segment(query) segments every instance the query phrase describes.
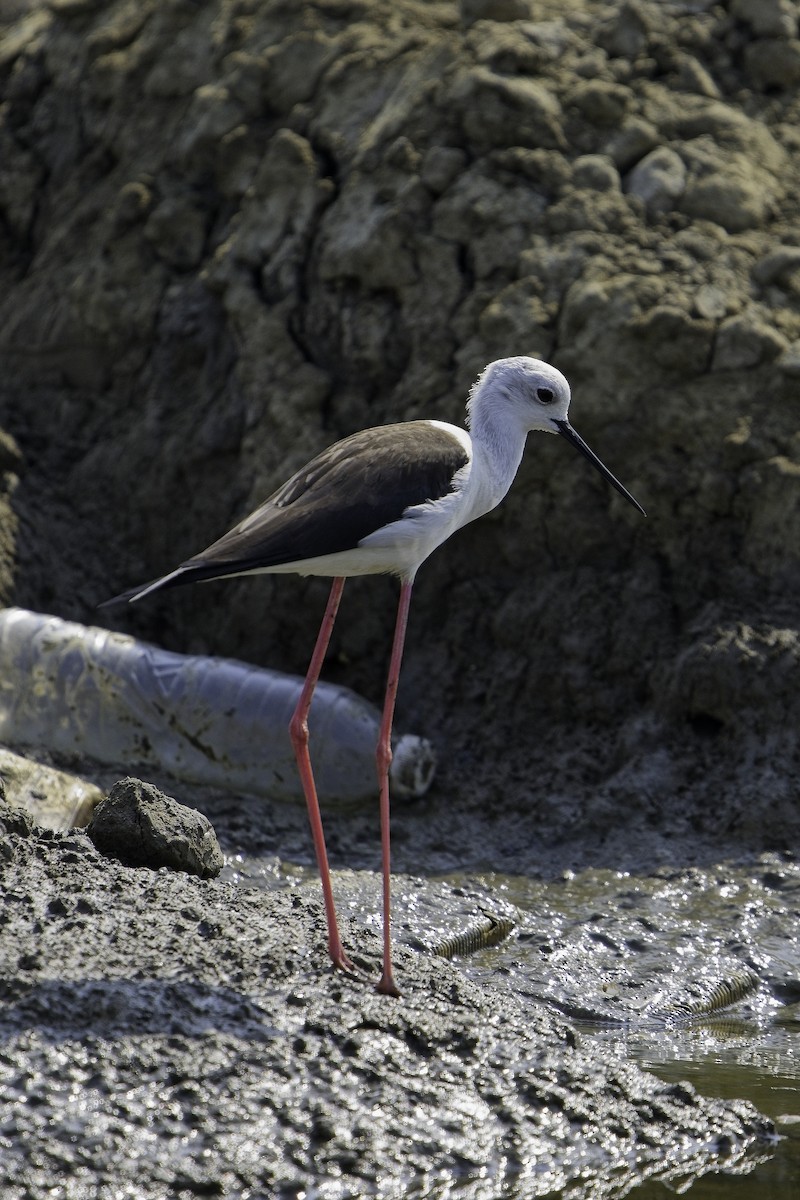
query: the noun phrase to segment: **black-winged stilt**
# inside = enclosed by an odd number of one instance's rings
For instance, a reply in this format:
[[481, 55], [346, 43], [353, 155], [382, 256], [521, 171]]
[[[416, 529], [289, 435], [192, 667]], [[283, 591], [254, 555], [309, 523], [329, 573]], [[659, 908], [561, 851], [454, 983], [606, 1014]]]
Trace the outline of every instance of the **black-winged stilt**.
[[300, 699], [290, 723], [290, 733], [305, 794], [321, 880], [327, 921], [329, 955], [338, 968], [353, 970], [340, 940], [321, 818], [308, 747], [308, 715], [347, 576], [388, 573], [400, 578], [400, 595], [377, 751], [382, 846], [384, 958], [378, 991], [399, 996], [393, 977], [390, 926], [390, 820], [388, 771], [391, 760], [391, 730], [413, 581], [422, 562], [456, 530], [497, 506], [509, 490], [519, 466], [528, 432], [537, 430], [560, 434], [585, 456], [619, 492], [641, 512], [645, 511], [576, 433], [568, 421], [570, 389], [566, 378], [550, 364], [527, 357], [512, 357], [489, 364], [471, 390], [467, 406], [469, 432], [438, 420], [418, 420], [368, 429], [341, 440], [311, 460], [250, 515], [219, 540], [166, 575], [105, 602], [134, 601], [160, 589], [224, 577], [264, 573], [293, 573], [333, 577], [333, 584]]

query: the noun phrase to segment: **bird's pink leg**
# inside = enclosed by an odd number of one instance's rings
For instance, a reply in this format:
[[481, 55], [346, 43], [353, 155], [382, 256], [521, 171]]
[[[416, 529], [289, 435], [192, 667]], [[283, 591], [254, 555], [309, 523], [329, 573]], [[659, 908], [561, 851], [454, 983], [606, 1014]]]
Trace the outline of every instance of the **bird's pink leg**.
[[380, 814], [382, 849], [383, 900], [383, 928], [384, 944], [383, 971], [376, 989], [382, 993], [398, 997], [400, 993], [393, 979], [391, 948], [390, 895], [390, 823], [389, 770], [392, 759], [391, 740], [392, 725], [413, 584], [413, 578], [402, 582], [386, 690], [379, 740], [376, 754], [380, 791]]
[[308, 716], [315, 688], [322, 668], [338, 609], [345, 582], [345, 578], [334, 578], [327, 605], [303, 688], [289, 726], [290, 735], [307, 804], [310, 824], [321, 880], [328, 932], [328, 948], [331, 959], [336, 967], [348, 971], [354, 970], [353, 964], [345, 953], [340, 939], [330, 876], [327, 853], [319, 805], [308, 747], [309, 739]]

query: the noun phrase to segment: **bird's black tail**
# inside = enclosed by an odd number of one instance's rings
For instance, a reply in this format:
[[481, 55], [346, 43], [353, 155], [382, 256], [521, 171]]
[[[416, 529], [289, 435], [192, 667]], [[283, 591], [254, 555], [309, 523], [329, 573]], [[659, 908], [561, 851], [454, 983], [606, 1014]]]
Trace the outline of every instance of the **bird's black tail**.
[[235, 561], [210, 563], [204, 562], [199, 555], [196, 560], [189, 560], [165, 575], [127, 590], [99, 604], [97, 609], [103, 609], [120, 604], [135, 602], [155, 592], [194, 583], [253, 573], [253, 566], [245, 561]]
[[151, 593], [191, 582], [195, 577], [193, 571], [182, 566], [164, 576], [127, 590], [99, 604], [97, 609], [103, 609], [120, 604], [133, 602], [143, 598]]

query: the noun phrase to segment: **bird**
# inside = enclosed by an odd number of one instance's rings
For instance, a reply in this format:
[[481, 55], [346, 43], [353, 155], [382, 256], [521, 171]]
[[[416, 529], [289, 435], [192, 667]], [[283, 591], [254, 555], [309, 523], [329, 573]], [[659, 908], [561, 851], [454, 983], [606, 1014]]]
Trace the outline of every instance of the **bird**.
[[365, 429], [342, 439], [312, 458], [249, 515], [218, 540], [165, 575], [115, 596], [99, 607], [142, 600], [156, 592], [196, 582], [249, 575], [291, 573], [332, 578], [331, 589], [311, 659], [289, 729], [304, 794], [321, 883], [328, 938], [327, 951], [334, 966], [352, 974], [356, 970], [341, 941], [309, 745], [308, 717], [347, 577], [388, 573], [399, 579], [399, 598], [376, 754], [381, 834], [383, 927], [383, 963], [377, 991], [399, 997], [392, 963], [389, 774], [392, 726], [413, 585], [420, 565], [457, 530], [495, 508], [507, 494], [520, 465], [528, 433], [538, 431], [560, 435], [587, 459], [620, 494], [644, 515], [644, 509], [615, 477], [569, 423], [570, 386], [564, 375], [549, 363], [527, 356], [514, 356], [489, 363], [469, 391], [465, 428], [436, 419], [419, 419]]

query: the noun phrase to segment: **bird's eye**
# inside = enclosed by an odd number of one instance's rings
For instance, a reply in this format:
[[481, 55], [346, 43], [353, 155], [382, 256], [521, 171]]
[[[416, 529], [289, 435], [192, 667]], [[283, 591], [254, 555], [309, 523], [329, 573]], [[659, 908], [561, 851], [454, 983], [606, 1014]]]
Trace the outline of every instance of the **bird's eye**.
[[536, 395], [539, 402], [543, 404], [549, 404], [553, 402], [555, 398], [555, 393], [550, 387], [538, 387], [536, 393]]

